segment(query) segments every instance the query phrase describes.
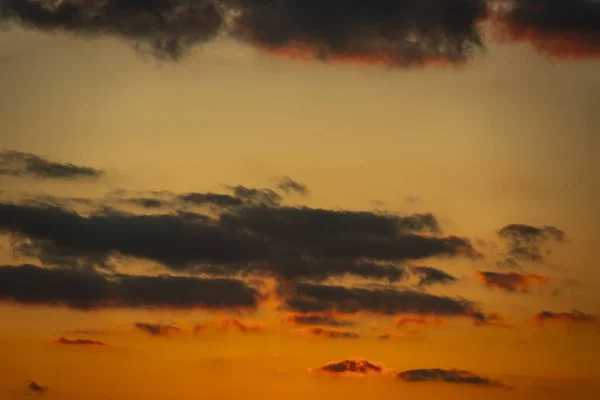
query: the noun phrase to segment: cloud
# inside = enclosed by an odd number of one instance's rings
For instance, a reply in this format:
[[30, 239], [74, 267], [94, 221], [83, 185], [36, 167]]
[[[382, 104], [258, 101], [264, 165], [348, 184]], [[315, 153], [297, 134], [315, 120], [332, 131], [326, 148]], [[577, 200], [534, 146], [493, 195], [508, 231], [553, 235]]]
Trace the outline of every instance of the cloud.
[[309, 336], [316, 337], [323, 337], [337, 339], [356, 339], [361, 338], [359, 334], [352, 332], [334, 329], [329, 329], [318, 327], [313, 327], [311, 328], [294, 330], [293, 332]]
[[48, 1], [18, 0], [5, 0], [4, 9], [4, 18], [24, 26], [46, 31], [60, 31], [75, 34], [81, 37], [92, 38], [99, 35], [110, 35], [137, 41], [139, 50], [146, 52], [160, 59], [169, 60], [178, 60], [188, 53], [192, 46], [203, 43], [216, 37], [223, 25], [222, 12], [214, 2], [206, 0], [187, 1], [183, 0], [128, 0], [84, 1], [63, 1], [55, 5]]
[[133, 324], [136, 328], [150, 335], [155, 336], [159, 336], [168, 337], [174, 335], [180, 334], [182, 332], [180, 328], [170, 325], [157, 324], [151, 323], [137, 322]]
[[[505, 261], [504, 265], [513, 267], [518, 266], [518, 261], [521, 260], [535, 262], [541, 262], [544, 258], [542, 245], [552, 241], [561, 242], [566, 241], [566, 236], [563, 231], [553, 226], [547, 226], [537, 227], [521, 224], [513, 224], [502, 227], [498, 232], [499, 237], [507, 243], [509, 258]], [[547, 255], [550, 252], [546, 250]]]
[[106, 344], [102, 342], [86, 339], [76, 338], [78, 339], [68, 339], [64, 337], [60, 337], [53, 342], [55, 343], [65, 345], [83, 345], [106, 346]]
[[561, 312], [543, 311], [535, 315], [535, 319], [539, 326], [543, 326], [547, 322], [556, 322], [565, 324], [586, 323], [591, 323], [596, 321], [596, 316], [582, 312], [578, 310], [574, 310], [570, 312]]
[[521, 274], [513, 272], [506, 273], [502, 273], [487, 271], [477, 271], [476, 276], [487, 286], [491, 288], [495, 288], [509, 292], [527, 293], [530, 292], [531, 286], [534, 284], [546, 284], [550, 282], [550, 278], [534, 274]]
[[33, 154], [10, 150], [0, 151], [0, 175], [4, 175], [18, 177], [30, 177], [40, 179], [93, 179], [101, 177], [104, 173], [103, 171], [89, 167], [79, 166], [69, 163], [61, 163], [48, 160]]
[[255, 333], [262, 332], [266, 330], [266, 325], [262, 323], [258, 322], [242, 322], [236, 319], [232, 318], [233, 319], [227, 319], [219, 322], [218, 327], [219, 330], [234, 330], [243, 333]]
[[553, 59], [596, 59], [600, 57], [600, 3], [594, 0], [515, 0], [512, 8], [501, 16], [495, 25], [497, 41], [510, 43], [517, 42], [530, 42], [537, 51]]
[[239, 12], [232, 26], [232, 35], [238, 39], [251, 43], [272, 53], [335, 61], [365, 62], [399, 66], [423, 65], [431, 63], [463, 63], [474, 50], [482, 46], [477, 23], [485, 14], [486, 8], [484, 0], [463, 0], [455, 2], [421, 1], [415, 2], [384, 0], [335, 1], [305, 0], [270, 0], [259, 2], [252, 0], [229, 0], [230, 4]]
[[48, 387], [42, 386], [33, 381], [27, 381], [27, 388], [32, 392], [39, 394], [45, 394], [49, 389]]
[[409, 290], [398, 290], [391, 288], [377, 289], [355, 288], [304, 283], [300, 283], [296, 285], [278, 288], [285, 308], [304, 313], [331, 312], [346, 314], [367, 312], [386, 315], [409, 314], [440, 316], [458, 316], [471, 317], [477, 322], [487, 320], [487, 315], [480, 311], [474, 303], [464, 299], [457, 299]]
[[304, 196], [310, 193], [306, 185], [296, 181], [287, 176], [278, 179], [277, 188], [283, 191], [284, 193], [289, 194], [296, 193]]
[[170, 276], [103, 275], [95, 272], [69, 269], [48, 269], [30, 265], [0, 266], [0, 300], [30, 305], [62, 306], [80, 310], [88, 310], [112, 308], [232, 309], [245, 308], [256, 308], [261, 297], [258, 291], [242, 281], [233, 279], [201, 278]]
[[343, 211], [296, 207], [275, 206], [270, 191], [236, 186], [232, 189], [243, 205], [226, 210], [215, 216], [188, 212], [140, 215], [113, 210], [110, 205], [85, 216], [58, 206], [0, 203], [0, 231], [12, 234], [15, 251], [30, 256], [36, 256], [46, 265], [67, 265], [71, 267], [96, 266], [111, 270], [110, 256], [117, 255], [152, 260], [171, 270], [219, 275], [251, 274], [272, 276], [283, 279], [308, 279], [317, 281], [348, 275], [393, 281], [405, 278], [405, 269], [397, 264], [403, 261], [435, 257], [478, 256], [467, 239], [455, 236], [440, 236], [438, 220], [432, 214], [393, 215], [362, 211]]
[[338, 319], [333, 316], [329, 314], [296, 314], [289, 319], [297, 325], [308, 325], [329, 326], [333, 327], [350, 326], [354, 325], [354, 322], [345, 320]]
[[418, 285], [422, 287], [428, 286], [436, 284], [450, 284], [454, 283], [459, 279], [439, 269], [431, 267], [423, 266], [418, 266], [416, 267], [412, 267], [411, 270], [415, 275], [419, 276], [419, 281]]
[[316, 372], [321, 372], [335, 375], [358, 376], [362, 376], [374, 374], [378, 375], [387, 372], [387, 371], [383, 364], [369, 361], [365, 359], [345, 359], [347, 360], [334, 361], [328, 362], [317, 369]]
[[425, 317], [402, 317], [396, 320], [396, 325], [399, 327], [420, 328], [431, 327], [437, 327], [442, 326], [445, 322], [441, 319], [436, 317], [431, 318]]
[[402, 371], [397, 374], [398, 378], [406, 382], [441, 382], [457, 384], [461, 384], [483, 386], [487, 386], [504, 387], [502, 383], [483, 377], [477, 375], [469, 371], [454, 369], [444, 369], [435, 368], [431, 369], [415, 369]]
[[244, 232], [224, 228], [208, 218], [196, 218], [192, 215], [138, 215], [118, 213], [98, 214], [86, 217], [57, 207], [41, 207], [7, 204], [0, 204], [0, 231], [18, 234], [28, 237], [41, 246], [48, 243], [67, 254], [86, 254], [95, 255], [115, 252], [127, 256], [151, 259], [175, 269], [187, 263], [233, 262], [250, 260], [264, 256], [266, 250], [265, 243]]

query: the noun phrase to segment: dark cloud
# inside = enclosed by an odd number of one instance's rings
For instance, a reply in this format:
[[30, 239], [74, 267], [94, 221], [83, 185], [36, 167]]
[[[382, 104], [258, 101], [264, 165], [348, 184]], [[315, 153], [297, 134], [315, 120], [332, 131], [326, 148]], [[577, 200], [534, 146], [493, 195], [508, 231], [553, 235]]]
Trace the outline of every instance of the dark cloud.
[[27, 381], [27, 388], [32, 392], [39, 394], [45, 394], [49, 389], [48, 387], [42, 386], [38, 384], [34, 381]]
[[83, 346], [87, 345], [98, 346], [106, 346], [106, 344], [102, 342], [93, 340], [77, 338], [78, 339], [68, 339], [64, 337], [60, 337], [54, 341], [55, 343], [65, 345], [83, 345]]
[[537, 283], [544, 284], [550, 282], [550, 278], [534, 274], [521, 274], [513, 272], [505, 273], [501, 273], [489, 271], [477, 271], [476, 275], [487, 287], [495, 288], [509, 292], [513, 292], [528, 293], [530, 290], [532, 285]]
[[151, 259], [176, 269], [188, 263], [233, 262], [243, 261], [264, 256], [266, 249], [265, 243], [248, 234], [224, 228], [215, 221], [205, 218], [192, 218], [188, 215], [137, 215], [118, 213], [98, 214], [87, 217], [55, 207], [35, 207], [22, 205], [0, 204], [0, 231], [23, 235], [42, 245], [46, 241], [51, 242], [55, 248], [66, 254], [84, 254], [95, 255], [115, 252], [123, 255]]
[[239, 206], [243, 205], [244, 203], [242, 199], [231, 195], [226, 194], [210, 193], [201, 193], [193, 192], [178, 196], [180, 200], [185, 203], [189, 203], [201, 206], [207, 205], [214, 206], [221, 208], [225, 208]]
[[249, 42], [272, 52], [283, 54], [301, 54], [327, 60], [345, 60], [369, 62], [400, 66], [419, 65], [435, 62], [456, 63], [465, 61], [474, 50], [482, 46], [477, 23], [485, 14], [486, 8], [484, 0], [462, 0], [448, 1], [426, 0], [421, 1], [397, 0], [361, 0], [355, 1], [333, 0], [326, 1], [316, 0], [230, 0], [226, 3], [233, 5], [241, 13], [233, 25], [233, 35], [238, 39]]
[[296, 193], [302, 195], [306, 195], [310, 193], [306, 185], [296, 181], [287, 176], [284, 176], [278, 180], [277, 187], [278, 188], [287, 194]]
[[361, 338], [359, 334], [353, 332], [345, 331], [334, 329], [329, 329], [318, 327], [311, 327], [313, 328], [301, 329], [296, 332], [310, 336], [319, 337], [323, 337], [337, 339], [356, 339]]
[[68, 179], [97, 178], [101, 177], [104, 173], [103, 171], [89, 167], [79, 166], [69, 163], [62, 163], [51, 161], [30, 153], [9, 150], [0, 152], [0, 175], [5, 175], [19, 177], [31, 177], [39, 179]]
[[521, 224], [512, 224], [501, 228], [498, 232], [499, 237], [507, 243], [509, 256], [504, 266], [515, 266], [519, 260], [538, 262], [543, 261], [544, 257], [543, 252], [544, 250], [542, 246], [551, 241], [561, 242], [567, 239], [564, 232], [553, 226], [547, 226], [537, 227]]
[[397, 327], [409, 327], [416, 328], [433, 327], [437, 327], [441, 326], [445, 323], [442, 319], [438, 318], [414, 317], [401, 317], [396, 322]]
[[110, 35], [123, 37], [138, 41], [138, 49], [149, 52], [154, 56], [168, 60], [177, 60], [188, 53], [191, 47], [216, 37], [223, 24], [222, 11], [210, 0], [125, 0], [81, 1], [67, 0], [54, 5], [49, 1], [17, 0], [4, 0], [4, 18], [18, 23], [23, 26], [48, 31], [61, 31], [91, 38], [100, 35]]
[[170, 325], [157, 324], [140, 322], [137, 322], [133, 324], [136, 328], [144, 332], [153, 336], [162, 336], [166, 337], [177, 334], [181, 334], [181, 329], [177, 327]]
[[405, 269], [395, 264], [403, 261], [440, 256], [477, 255], [468, 240], [454, 236], [440, 237], [438, 221], [430, 214], [417, 214], [402, 216], [360, 212], [274, 206], [271, 192], [237, 186], [234, 190], [237, 199], [242, 199], [245, 205], [225, 211], [215, 216], [180, 211], [174, 214], [160, 214], [138, 215], [113, 209], [109, 206], [98, 209], [86, 216], [55, 206], [0, 203], [0, 230], [13, 236], [13, 249], [22, 254], [37, 257], [45, 264], [78, 267], [100, 266], [105, 270], [111, 270], [110, 257], [114, 255], [150, 259], [176, 271], [202, 272], [215, 275], [257, 274], [274, 276], [285, 279], [301, 279], [322, 280], [349, 274], [367, 278], [397, 281], [405, 277]]
[[581, 323], [590, 323], [596, 321], [596, 316], [589, 314], [583, 312], [578, 310], [574, 310], [570, 312], [561, 312], [543, 311], [535, 315], [535, 319], [538, 324], [542, 326], [546, 321], [555, 322], [566, 324]]
[[318, 368], [318, 371], [337, 375], [352, 374], [364, 375], [373, 374], [383, 374], [386, 370], [382, 364], [373, 362], [363, 359], [346, 359], [348, 360], [333, 361], [329, 362]]
[[596, 59], [600, 57], [600, 3], [595, 0], [516, 0], [510, 10], [503, 14], [496, 25], [498, 39], [505, 42], [513, 42], [524, 41], [532, 43], [535, 49], [546, 56], [556, 59], [584, 59], [589, 58]]
[[291, 317], [291, 319], [295, 324], [300, 325], [310, 325], [329, 326], [333, 327], [350, 326], [354, 325], [354, 322], [345, 320], [338, 319], [333, 316], [329, 314], [299, 314]]
[[161, 276], [103, 275], [94, 272], [69, 269], [47, 269], [29, 265], [19, 266], [0, 266], [0, 300], [15, 302], [28, 305], [39, 305], [61, 306], [82, 310], [89, 310], [107, 308], [166, 308], [189, 309], [197, 308], [216, 309], [256, 308], [261, 297], [258, 291], [239, 280], [178, 277], [165, 275]]
[[387, 315], [402, 314], [414, 314], [440, 316], [463, 316], [485, 321], [487, 316], [477, 309], [476, 305], [470, 301], [408, 290], [352, 288], [348, 287], [302, 283], [278, 288], [285, 307], [291, 310], [308, 313], [329, 312], [348, 314], [360, 312], [368, 312]]
[[419, 281], [418, 285], [422, 287], [428, 286], [436, 284], [450, 284], [454, 283], [459, 279], [439, 269], [431, 267], [423, 266], [418, 266], [416, 267], [412, 267], [411, 271], [419, 277]]
[[234, 330], [243, 333], [251, 333], [262, 332], [266, 330], [266, 326], [262, 323], [258, 322], [243, 322], [233, 318], [220, 321], [218, 325], [218, 330]]
[[264, 189], [250, 188], [240, 185], [227, 187], [233, 192], [234, 196], [242, 200], [244, 203], [261, 206], [269, 206], [274, 207], [279, 205], [283, 199], [282, 199], [281, 195], [270, 189]]
[[460, 384], [503, 387], [502, 383], [483, 377], [477, 375], [469, 371], [454, 369], [449, 370], [445, 369], [433, 368], [435, 369], [419, 369], [407, 370], [399, 372], [397, 376], [402, 380], [408, 382], [440, 382]]

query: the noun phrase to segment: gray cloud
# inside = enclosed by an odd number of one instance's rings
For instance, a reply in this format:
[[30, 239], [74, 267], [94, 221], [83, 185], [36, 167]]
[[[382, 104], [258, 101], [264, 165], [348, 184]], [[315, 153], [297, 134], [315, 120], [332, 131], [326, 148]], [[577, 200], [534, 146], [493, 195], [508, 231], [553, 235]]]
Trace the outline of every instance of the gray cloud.
[[64, 337], [60, 337], [54, 341], [55, 343], [64, 345], [87, 346], [106, 346], [106, 344], [102, 342], [88, 339], [83, 339], [79, 338], [75, 339], [69, 339]]
[[454, 283], [459, 279], [439, 269], [431, 267], [425, 266], [417, 266], [415, 267], [411, 267], [411, 271], [419, 277], [419, 281], [418, 286], [423, 287], [428, 286], [436, 284], [450, 284]]
[[5, 0], [4, 9], [4, 18], [18, 23], [24, 26], [49, 31], [62, 31], [76, 34], [85, 37], [94, 37], [100, 35], [110, 35], [122, 37], [137, 41], [139, 50], [164, 60], [178, 60], [189, 52], [191, 47], [215, 38], [223, 25], [222, 12], [214, 2], [206, 0], [108, 0], [99, 2], [89, 1], [63, 1], [56, 5], [49, 1], [17, 0]]
[[558, 59], [596, 59], [600, 57], [600, 2], [592, 0], [516, 0], [510, 11], [503, 15], [498, 25], [500, 38], [505, 41], [530, 41], [536, 50], [551, 58]]
[[49, 389], [48, 387], [42, 386], [38, 384], [34, 381], [27, 381], [27, 388], [32, 392], [38, 394], [45, 394]]
[[39, 156], [33, 154], [10, 150], [0, 151], [0, 175], [20, 177], [31, 177], [39, 179], [83, 179], [81, 178], [93, 179], [101, 177], [104, 173], [102, 170], [83, 166], [79, 166], [69, 163], [61, 163], [45, 159]]
[[191, 309], [199, 308], [218, 309], [256, 308], [261, 297], [257, 290], [238, 280], [178, 277], [166, 275], [160, 276], [104, 275], [90, 271], [66, 269], [47, 269], [29, 265], [19, 266], [0, 266], [0, 300], [30, 305], [62, 306], [80, 310], [90, 310], [108, 308], [168, 308]]
[[399, 372], [397, 376], [402, 380], [408, 382], [441, 382], [457, 384], [461, 384], [483, 386], [491, 386], [500, 387], [504, 386], [502, 383], [483, 377], [477, 375], [469, 371], [454, 369], [446, 369], [435, 368], [431, 369], [419, 369], [407, 370]]
[[383, 289], [372, 289], [303, 283], [292, 285], [283, 285], [279, 287], [279, 293], [285, 308], [295, 311], [306, 313], [321, 313], [325, 312], [345, 314], [351, 314], [359, 312], [368, 312], [386, 315], [403, 314], [414, 314], [440, 316], [461, 316], [473, 318], [476, 323], [487, 321], [488, 316], [479, 310], [476, 304], [464, 299], [457, 299], [409, 290]]
[[181, 329], [177, 327], [170, 325], [157, 324], [140, 322], [137, 322], [133, 324], [136, 328], [144, 332], [153, 336], [160, 336], [167, 337], [171, 335], [181, 333]]
[[294, 180], [287, 176], [278, 179], [277, 188], [283, 191], [284, 193], [289, 194], [296, 193], [301, 195], [305, 195], [309, 194], [309, 190], [306, 185]]
[[382, 374], [385, 370], [383, 365], [363, 359], [347, 359], [345, 360], [335, 361], [329, 362], [319, 367], [318, 371], [335, 374], [348, 374], [346, 373], [365, 375], [373, 373], [376, 374]]
[[[430, 214], [397, 215], [279, 206], [272, 205], [281, 201], [272, 196], [273, 191], [236, 186], [230, 199], [239, 199], [243, 205], [226, 210], [215, 216], [179, 211], [174, 214], [158, 214], [138, 215], [113, 208], [109, 203], [86, 216], [54, 205], [0, 203], [0, 231], [12, 234], [13, 251], [38, 258], [46, 265], [88, 269], [95, 265], [107, 271], [112, 270], [111, 257], [117, 255], [153, 260], [174, 271], [201, 272], [216, 275], [232, 275], [241, 274], [268, 275], [287, 280], [308, 279], [317, 281], [349, 274], [366, 278], [396, 281], [406, 278], [406, 269], [400, 265], [403, 261], [442, 256], [476, 256], [475, 251], [468, 240], [454, 236], [440, 237], [438, 221]], [[212, 202], [224, 200], [213, 195]]]
[[518, 267], [518, 261], [540, 262], [544, 260], [544, 250], [543, 246], [549, 242], [562, 242], [566, 240], [566, 236], [563, 231], [553, 226], [546, 226], [538, 227], [522, 224], [513, 224], [502, 227], [498, 232], [499, 237], [506, 242], [508, 249], [508, 257], [501, 265], [511, 267]]
[[303, 51], [316, 58], [327, 59], [350, 59], [356, 61], [380, 62], [391, 65], [421, 65], [437, 61], [462, 62], [477, 48], [482, 46], [480, 34], [476, 26], [477, 21], [485, 16], [486, 6], [484, 0], [458, 0], [453, 2], [374, 0], [364, 1], [276, 0], [257, 1], [253, 0], [232, 0], [227, 1], [240, 11], [240, 16], [235, 20], [233, 32], [234, 37], [270, 50]]
[[295, 315], [291, 318], [294, 323], [300, 325], [315, 325], [336, 327], [347, 326], [353, 326], [355, 322], [337, 319], [331, 315], [327, 314], [299, 314]]

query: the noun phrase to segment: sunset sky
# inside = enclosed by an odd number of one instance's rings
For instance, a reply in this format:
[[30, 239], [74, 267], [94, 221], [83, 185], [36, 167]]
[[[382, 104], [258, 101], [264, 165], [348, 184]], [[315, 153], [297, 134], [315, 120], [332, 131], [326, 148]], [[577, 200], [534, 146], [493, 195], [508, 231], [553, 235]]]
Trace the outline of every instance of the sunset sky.
[[350, 400], [369, 398], [535, 400], [591, 399], [600, 394], [600, 278], [598, 262], [600, 207], [600, 3], [596, 0], [354, 0], [0, 0], [0, 400], [37, 397], [61, 400], [323, 399], [342, 398]]

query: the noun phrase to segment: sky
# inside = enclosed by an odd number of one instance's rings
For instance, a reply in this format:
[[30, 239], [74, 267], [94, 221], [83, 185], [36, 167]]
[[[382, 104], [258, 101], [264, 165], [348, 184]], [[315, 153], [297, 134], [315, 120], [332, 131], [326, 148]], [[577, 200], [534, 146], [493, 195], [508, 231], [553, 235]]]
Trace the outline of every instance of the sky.
[[600, 3], [594, 0], [523, 0], [486, 2], [482, 0], [303, 0], [0, 0], [0, 253], [0, 399], [112, 400], [271, 399], [402, 397], [417, 399], [501, 400], [594, 398], [600, 391], [600, 277], [597, 272], [600, 171]]

